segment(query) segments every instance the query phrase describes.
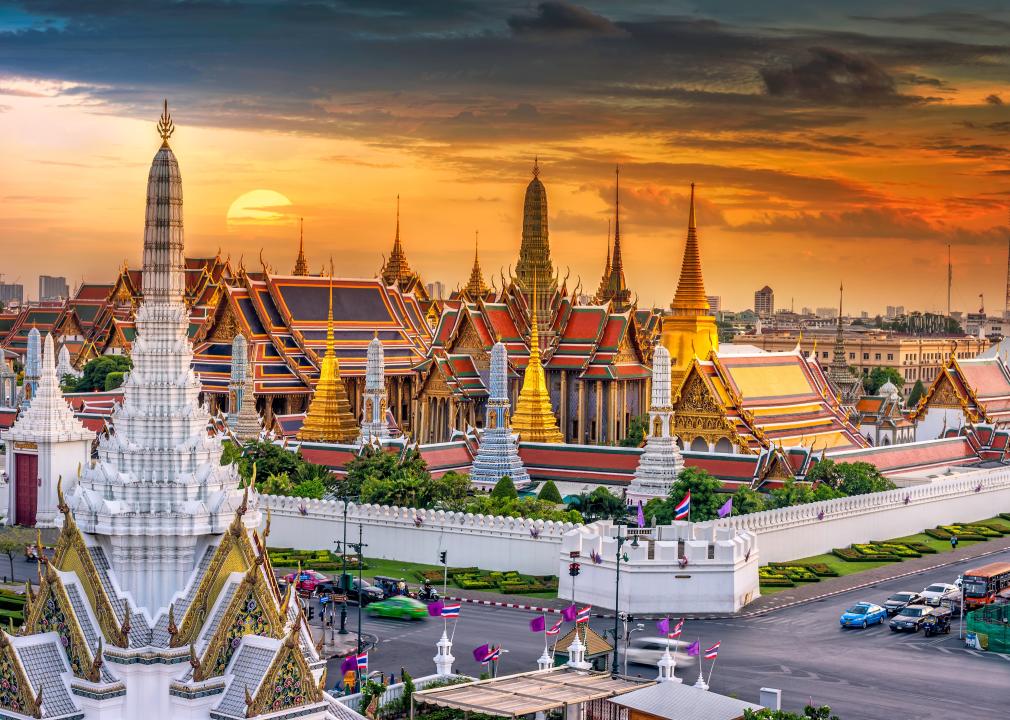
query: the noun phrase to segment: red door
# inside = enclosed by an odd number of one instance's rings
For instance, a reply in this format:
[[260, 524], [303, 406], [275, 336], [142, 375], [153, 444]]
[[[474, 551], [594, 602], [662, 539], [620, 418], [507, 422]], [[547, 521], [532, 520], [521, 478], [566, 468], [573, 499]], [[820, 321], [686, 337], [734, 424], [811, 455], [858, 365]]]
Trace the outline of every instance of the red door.
[[34, 526], [36, 521], [38, 489], [38, 456], [34, 454], [15, 453], [15, 462], [16, 481], [15, 490], [15, 523], [24, 526]]

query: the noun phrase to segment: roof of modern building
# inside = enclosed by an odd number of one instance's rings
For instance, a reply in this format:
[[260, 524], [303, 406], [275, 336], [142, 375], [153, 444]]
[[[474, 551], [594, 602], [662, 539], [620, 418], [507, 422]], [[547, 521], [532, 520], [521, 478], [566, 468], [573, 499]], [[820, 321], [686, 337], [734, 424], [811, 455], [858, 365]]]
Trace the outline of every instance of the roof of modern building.
[[761, 710], [762, 706], [739, 700], [689, 685], [675, 682], [660, 683], [615, 697], [609, 701], [620, 706], [666, 720], [735, 720], [743, 716], [745, 710]]

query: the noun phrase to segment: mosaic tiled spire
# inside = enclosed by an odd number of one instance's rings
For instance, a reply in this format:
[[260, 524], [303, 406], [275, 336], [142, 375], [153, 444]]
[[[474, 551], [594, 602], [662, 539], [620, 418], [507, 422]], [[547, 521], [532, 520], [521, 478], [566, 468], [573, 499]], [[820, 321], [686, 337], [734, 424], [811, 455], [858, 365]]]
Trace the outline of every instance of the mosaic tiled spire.
[[474, 261], [468, 282], [463, 291], [466, 296], [469, 300], [474, 301], [482, 297], [487, 294], [488, 288], [485, 283], [479, 261], [478, 246], [478, 236], [475, 236], [475, 248]]
[[651, 399], [647, 440], [633, 479], [628, 489], [629, 496], [640, 498], [666, 497], [684, 466], [683, 459], [672, 433], [673, 413], [671, 383], [671, 360], [669, 352], [661, 345], [656, 345], [653, 356]]
[[691, 187], [688, 232], [676, 294], [670, 306], [676, 315], [706, 315], [711, 311], [705, 290], [700, 255], [695, 208], [695, 186], [692, 182]]
[[319, 379], [317, 383], [302, 427], [298, 434], [298, 439], [318, 442], [349, 443], [354, 442], [358, 434], [358, 427], [351, 410], [346, 389], [340, 375], [339, 362], [336, 356], [333, 328], [332, 297], [332, 278], [331, 278], [327, 324], [325, 354], [321, 361]]
[[[131, 352], [133, 367], [122, 386], [123, 400], [111, 417], [113, 431], [100, 439], [97, 462], [87, 467], [68, 499], [81, 532], [101, 537], [121, 588], [154, 617], [187, 582], [196, 564], [196, 550], [204, 538], [226, 531], [243, 499], [234, 466], [222, 466], [220, 440], [207, 434], [209, 412], [197, 401], [202, 388], [192, 368], [192, 349], [188, 335], [190, 317], [184, 301], [185, 284], [182, 182], [178, 163], [168, 141], [174, 129], [166, 104], [158, 129], [163, 141], [152, 162], [148, 180], [143, 259], [143, 301], [136, 313], [136, 333]], [[255, 528], [260, 521], [254, 502], [242, 521]]]
[[507, 351], [503, 342], [499, 341], [493, 346], [491, 353], [489, 383], [489, 397], [486, 411], [485, 424], [477, 454], [473, 462], [470, 476], [473, 483], [488, 486], [493, 485], [505, 476], [509, 476], [515, 485], [520, 487], [529, 483], [530, 478], [519, 456], [515, 437], [510, 426], [510, 405], [507, 378], [508, 368]]
[[229, 427], [242, 442], [255, 439], [260, 435], [261, 425], [259, 416], [256, 410], [254, 390], [254, 372], [248, 350], [248, 344], [243, 334], [238, 333], [233, 340], [229, 390], [230, 404], [228, 420]]
[[[545, 373], [541, 361], [538, 325], [538, 312], [535, 303], [532, 308], [531, 321], [530, 354], [512, 422], [513, 429], [519, 433], [523, 441], [532, 442], [561, 443], [563, 438], [554, 415], [546, 383]], [[534, 283], [532, 292], [536, 293], [536, 284]]]
[[533, 176], [526, 189], [524, 204], [522, 240], [515, 272], [520, 286], [530, 306], [536, 307], [540, 325], [539, 330], [542, 335], [549, 330], [550, 316], [550, 304], [557, 290], [557, 282], [550, 254], [546, 189], [540, 178], [539, 163], [534, 161]]
[[37, 328], [33, 326], [28, 335], [24, 366], [23, 391], [25, 405], [29, 405], [36, 393], [41, 370], [41, 337]]
[[414, 275], [407, 260], [400, 236], [400, 198], [397, 194], [396, 225], [393, 249], [381, 272], [382, 279], [386, 285], [393, 285], [398, 282], [403, 284], [410, 280]]
[[81, 374], [72, 364], [68, 347], [64, 343], [60, 348], [58, 355], [58, 361], [56, 367], [57, 377], [61, 379], [65, 376], [69, 375], [78, 378]]
[[299, 249], [294, 268], [292, 274], [296, 276], [305, 276], [309, 275], [309, 269], [304, 250], [304, 227], [303, 218], [299, 218], [300, 226]]
[[387, 403], [383, 346], [377, 332], [367, 347], [365, 386], [363, 396], [361, 425], [358, 443], [365, 444], [373, 439], [383, 440], [391, 437], [386, 417]]
[[611, 260], [608, 247], [608, 266], [605, 272], [605, 277], [601, 284], [601, 289], [597, 297], [597, 302], [612, 301], [615, 312], [623, 312], [631, 307], [631, 292], [627, 286], [623, 266], [623, 259], [620, 230], [619, 189], [619, 167], [615, 171], [615, 209], [613, 255]]

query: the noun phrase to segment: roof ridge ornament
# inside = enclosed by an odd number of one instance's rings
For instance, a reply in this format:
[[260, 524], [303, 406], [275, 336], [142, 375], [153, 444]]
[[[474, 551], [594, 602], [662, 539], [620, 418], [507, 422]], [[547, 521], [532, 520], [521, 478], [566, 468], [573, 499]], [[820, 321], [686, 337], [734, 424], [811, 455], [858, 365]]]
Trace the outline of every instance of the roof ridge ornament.
[[175, 126], [168, 108], [167, 97], [164, 101], [163, 112], [160, 118], [157, 126], [158, 132], [163, 141], [163, 147], [168, 147], [168, 141], [175, 131]]

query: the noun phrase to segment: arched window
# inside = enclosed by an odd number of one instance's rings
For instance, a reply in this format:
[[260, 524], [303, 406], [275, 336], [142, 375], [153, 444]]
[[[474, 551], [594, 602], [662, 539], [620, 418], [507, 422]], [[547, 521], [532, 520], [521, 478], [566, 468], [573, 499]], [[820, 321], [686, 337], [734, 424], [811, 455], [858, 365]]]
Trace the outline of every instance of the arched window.
[[691, 451], [700, 452], [706, 452], [709, 450], [707, 441], [700, 437], [696, 437], [691, 444]]
[[723, 437], [718, 440], [715, 445], [715, 452], [728, 454], [733, 452], [733, 446], [731, 442], [728, 438]]

